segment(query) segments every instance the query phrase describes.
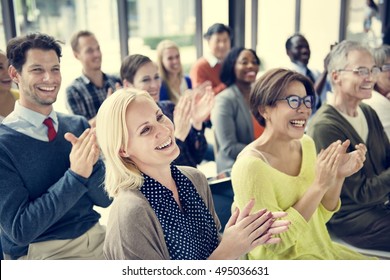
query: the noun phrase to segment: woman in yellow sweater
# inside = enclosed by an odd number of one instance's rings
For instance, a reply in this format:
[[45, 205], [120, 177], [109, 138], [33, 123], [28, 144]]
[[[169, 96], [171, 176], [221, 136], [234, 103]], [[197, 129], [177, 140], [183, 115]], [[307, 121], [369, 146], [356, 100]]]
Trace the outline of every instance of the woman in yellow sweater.
[[326, 223], [340, 206], [340, 190], [345, 177], [357, 172], [362, 166], [365, 159], [366, 147], [362, 144], [357, 145], [355, 152], [345, 153], [350, 141], [336, 141], [316, 156], [314, 141], [304, 133], [305, 129], [314, 101], [314, 91], [312, 83], [304, 76], [293, 71], [282, 69], [274, 69], [267, 72], [256, 82], [250, 97], [250, 106], [253, 114], [260, 124], [265, 127], [263, 134], [242, 151], [232, 170], [232, 180], [235, 197], [235, 203], [238, 207], [242, 207], [252, 198], [256, 200], [255, 210], [266, 208], [272, 211], [284, 211], [288, 213], [287, 220], [291, 221], [290, 230], [280, 235], [282, 243], [260, 246], [248, 253], [248, 259], [363, 259], [368, 258], [339, 244], [332, 242], [326, 227]]
[[15, 102], [19, 97], [18, 91], [11, 88], [12, 84], [12, 80], [8, 73], [8, 67], [9, 65], [8, 60], [4, 51], [0, 50], [0, 122], [10, 113], [13, 111]]

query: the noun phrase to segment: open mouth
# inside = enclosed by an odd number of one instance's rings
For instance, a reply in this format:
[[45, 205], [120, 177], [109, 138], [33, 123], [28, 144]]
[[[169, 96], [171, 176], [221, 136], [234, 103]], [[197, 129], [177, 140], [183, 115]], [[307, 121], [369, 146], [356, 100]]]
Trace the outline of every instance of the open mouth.
[[290, 124], [294, 127], [300, 128], [304, 128], [306, 124], [306, 120], [294, 120], [290, 121]]
[[372, 88], [372, 85], [368, 85], [364, 86], [362, 86], [360, 87], [364, 90], [372, 90], [373, 86]]
[[55, 90], [55, 87], [53, 86], [41, 86], [37, 88], [41, 91], [51, 92]]
[[7, 85], [11, 84], [12, 80], [10, 79], [3, 79], [5, 80], [1, 80], [0, 83]]
[[170, 147], [172, 144], [172, 139], [170, 136], [169, 139], [167, 141], [160, 145], [155, 148], [157, 150], [163, 150]]

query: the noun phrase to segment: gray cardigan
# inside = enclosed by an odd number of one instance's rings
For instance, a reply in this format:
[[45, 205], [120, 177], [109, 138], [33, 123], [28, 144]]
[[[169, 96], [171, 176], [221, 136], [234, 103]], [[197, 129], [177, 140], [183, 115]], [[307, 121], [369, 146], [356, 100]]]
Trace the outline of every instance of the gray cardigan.
[[[169, 260], [170, 256], [165, 241], [162, 227], [152, 208], [147, 200], [139, 190], [127, 190], [121, 192], [115, 198], [110, 211], [108, 222], [104, 247], [104, 255], [106, 259], [113, 260]], [[220, 231], [221, 226], [218, 218], [215, 212], [212, 196], [206, 179], [203, 173], [192, 167], [178, 166], [179, 170], [187, 177], [189, 178], [204, 201], [215, 221], [218, 231]]]
[[236, 85], [232, 85], [217, 95], [214, 107], [211, 114], [211, 119], [217, 147], [216, 163], [218, 173], [227, 169], [231, 169], [238, 155], [242, 150], [246, 146], [254, 140], [254, 132], [252, 119], [249, 107], [245, 102], [244, 98], [240, 91]]

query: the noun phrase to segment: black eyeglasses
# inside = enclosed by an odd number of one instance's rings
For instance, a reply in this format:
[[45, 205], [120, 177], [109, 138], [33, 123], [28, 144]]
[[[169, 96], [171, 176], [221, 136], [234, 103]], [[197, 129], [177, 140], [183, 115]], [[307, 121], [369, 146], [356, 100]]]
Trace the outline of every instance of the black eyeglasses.
[[383, 66], [382, 64], [381, 71], [384, 72], [389, 72], [390, 70], [390, 64], [384, 64]]
[[289, 106], [293, 109], [296, 109], [300, 107], [302, 103], [309, 109], [311, 109], [314, 105], [314, 100], [313, 96], [309, 95], [301, 98], [301, 97], [295, 95], [291, 95], [289, 96], [284, 98], [278, 99], [275, 100], [281, 101], [285, 100], [287, 101]]
[[338, 71], [342, 72], [343, 71], [352, 72], [359, 75], [359, 76], [363, 77], [367, 77], [371, 74], [372, 76], [376, 76], [377, 75], [381, 72], [381, 68], [377, 66], [375, 66], [370, 69], [366, 67], [360, 67], [353, 69], [339, 69]]

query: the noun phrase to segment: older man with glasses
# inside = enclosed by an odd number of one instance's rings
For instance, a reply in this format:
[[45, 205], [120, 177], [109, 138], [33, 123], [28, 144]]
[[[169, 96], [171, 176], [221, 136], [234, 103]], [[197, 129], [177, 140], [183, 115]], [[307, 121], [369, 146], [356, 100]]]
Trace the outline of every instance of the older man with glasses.
[[328, 223], [328, 228], [336, 235], [348, 243], [360, 248], [390, 251], [390, 207], [389, 203], [390, 185], [390, 142], [375, 111], [369, 106], [360, 101], [371, 98], [373, 89], [381, 70], [376, 64], [369, 50], [357, 42], [344, 41], [333, 48], [328, 68], [334, 94], [333, 102], [322, 107], [314, 117], [308, 128], [308, 134], [314, 139], [318, 152], [337, 140], [344, 141], [349, 138], [351, 142], [347, 152], [353, 151], [358, 143], [364, 143], [367, 147], [367, 153], [363, 168], [353, 175], [345, 179], [341, 193], [341, 208]]
[[383, 46], [376, 48], [372, 51], [373, 57], [374, 55], [375, 64], [381, 67], [381, 73], [379, 73], [372, 95], [372, 98], [364, 100], [364, 102], [370, 105], [376, 112], [380, 120], [389, 139], [390, 139], [390, 75], [390, 45], [383, 45]]

